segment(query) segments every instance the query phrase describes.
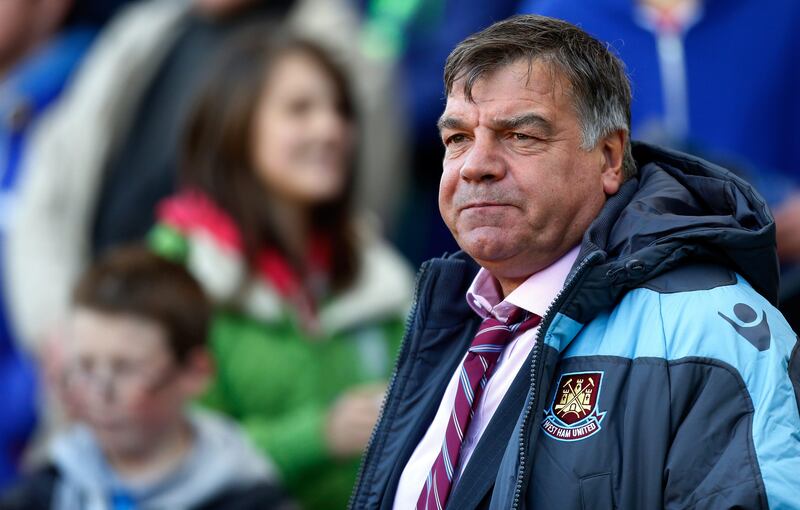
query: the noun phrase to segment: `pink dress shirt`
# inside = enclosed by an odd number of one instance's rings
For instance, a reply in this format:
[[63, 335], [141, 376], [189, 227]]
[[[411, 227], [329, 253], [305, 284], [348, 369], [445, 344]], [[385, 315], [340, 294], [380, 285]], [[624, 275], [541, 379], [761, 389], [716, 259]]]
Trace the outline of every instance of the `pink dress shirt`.
[[[476, 276], [467, 293], [466, 298], [469, 305], [482, 319], [491, 315], [500, 320], [506, 320], [512, 307], [517, 306], [542, 317], [561, 289], [578, 255], [579, 247], [575, 247], [552, 265], [532, 275], [503, 300], [498, 284], [488, 271], [482, 268]], [[494, 373], [489, 380], [479, 401], [462, 446], [458, 472], [454, 485], [454, 489], [484, 431], [535, 343], [538, 327], [524, 332], [510, 342], [498, 360]], [[460, 364], [448, 384], [434, 419], [407, 463], [400, 478], [394, 502], [394, 510], [409, 510], [415, 507], [426, 478], [441, 448], [458, 387]]]

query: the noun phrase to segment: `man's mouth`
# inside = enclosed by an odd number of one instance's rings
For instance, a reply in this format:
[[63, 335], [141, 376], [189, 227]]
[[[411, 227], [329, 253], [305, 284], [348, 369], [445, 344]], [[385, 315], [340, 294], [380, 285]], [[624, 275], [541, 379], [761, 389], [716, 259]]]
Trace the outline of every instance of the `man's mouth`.
[[474, 202], [466, 205], [461, 208], [462, 211], [473, 209], [484, 209], [498, 207], [508, 207], [511, 205], [507, 203], [495, 202]]

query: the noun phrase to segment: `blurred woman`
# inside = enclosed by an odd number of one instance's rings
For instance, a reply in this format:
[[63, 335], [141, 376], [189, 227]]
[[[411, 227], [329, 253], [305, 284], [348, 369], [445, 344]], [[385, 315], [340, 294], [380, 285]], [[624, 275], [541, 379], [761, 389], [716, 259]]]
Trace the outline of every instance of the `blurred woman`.
[[344, 508], [356, 476], [359, 458], [368, 441], [402, 333], [403, 319], [411, 293], [411, 276], [404, 262], [352, 211], [354, 143], [357, 135], [353, 106], [343, 73], [319, 47], [312, 43], [287, 37], [266, 41], [262, 33], [241, 38], [221, 59], [200, 95], [187, 127], [182, 192], [160, 204], [160, 222], [151, 234], [152, 246], [165, 256], [185, 263], [216, 303], [217, 313], [210, 337], [219, 375], [203, 402], [238, 419], [261, 450], [276, 462], [287, 488], [308, 508]]

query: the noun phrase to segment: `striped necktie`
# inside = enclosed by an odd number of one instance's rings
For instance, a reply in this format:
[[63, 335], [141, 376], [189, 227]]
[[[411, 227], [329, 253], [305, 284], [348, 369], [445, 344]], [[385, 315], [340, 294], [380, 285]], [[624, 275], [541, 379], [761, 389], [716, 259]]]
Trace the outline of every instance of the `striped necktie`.
[[460, 370], [459, 385], [442, 447], [427, 477], [416, 506], [417, 510], [442, 510], [446, 504], [454, 476], [458, 471], [461, 446], [478, 402], [487, 383], [504, 348], [518, 334], [539, 324], [541, 318], [537, 315], [529, 313], [519, 308], [515, 308], [505, 323], [493, 317], [486, 318], [481, 324], [472, 342]]

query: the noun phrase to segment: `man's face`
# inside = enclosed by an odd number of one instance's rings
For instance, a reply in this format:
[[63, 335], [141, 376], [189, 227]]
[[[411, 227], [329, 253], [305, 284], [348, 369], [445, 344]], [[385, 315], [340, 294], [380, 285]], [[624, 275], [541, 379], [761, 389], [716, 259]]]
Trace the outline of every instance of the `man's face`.
[[557, 71], [542, 62], [534, 61], [531, 66], [524, 60], [504, 66], [478, 80], [472, 90], [473, 102], [464, 97], [462, 80], [455, 83], [440, 121], [441, 136], [446, 148], [439, 197], [440, 212], [461, 248], [499, 279], [521, 280], [547, 266], [576, 245], [605, 202], [606, 194], [615, 194], [621, 181], [621, 155], [602, 141], [591, 151], [582, 150], [581, 126], [570, 95], [568, 81]]

